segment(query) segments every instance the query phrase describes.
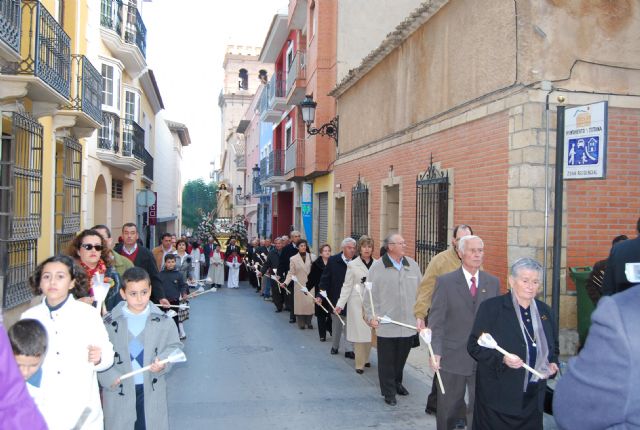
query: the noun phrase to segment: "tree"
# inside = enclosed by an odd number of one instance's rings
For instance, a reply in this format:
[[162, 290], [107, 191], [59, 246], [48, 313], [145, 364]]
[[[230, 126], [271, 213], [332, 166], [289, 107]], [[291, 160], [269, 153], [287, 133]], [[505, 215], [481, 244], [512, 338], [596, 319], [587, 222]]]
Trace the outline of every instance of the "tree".
[[211, 213], [217, 206], [217, 184], [214, 182], [205, 183], [203, 179], [196, 179], [186, 183], [182, 192], [182, 221], [184, 226], [195, 230], [200, 222], [203, 215]]

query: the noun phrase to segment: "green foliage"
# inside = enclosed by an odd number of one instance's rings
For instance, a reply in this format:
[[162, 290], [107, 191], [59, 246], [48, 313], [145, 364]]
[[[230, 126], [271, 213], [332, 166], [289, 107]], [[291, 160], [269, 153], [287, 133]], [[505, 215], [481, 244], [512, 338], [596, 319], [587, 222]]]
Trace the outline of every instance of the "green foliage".
[[182, 221], [184, 226], [195, 230], [198, 226], [203, 216], [212, 212], [217, 207], [217, 184], [214, 182], [205, 183], [203, 179], [198, 179], [187, 182], [182, 190]]

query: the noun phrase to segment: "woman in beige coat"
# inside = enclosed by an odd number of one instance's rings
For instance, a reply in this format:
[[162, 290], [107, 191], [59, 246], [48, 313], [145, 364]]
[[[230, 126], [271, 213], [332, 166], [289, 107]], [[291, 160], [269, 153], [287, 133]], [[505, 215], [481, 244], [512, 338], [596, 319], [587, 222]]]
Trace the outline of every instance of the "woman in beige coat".
[[348, 304], [347, 315], [346, 335], [347, 340], [354, 343], [355, 359], [355, 369], [358, 374], [362, 374], [365, 367], [370, 367], [369, 360], [371, 348], [372, 330], [363, 318], [363, 300], [367, 300], [367, 291], [364, 286], [364, 281], [367, 277], [369, 269], [374, 260], [372, 256], [374, 241], [369, 236], [361, 236], [358, 241], [359, 256], [348, 263], [344, 281], [339, 299], [336, 306], [336, 310], [339, 314]]
[[308, 296], [300, 290], [301, 286], [306, 286], [308, 277], [311, 270], [311, 266], [314, 258], [312, 254], [308, 252], [308, 244], [306, 240], [302, 239], [297, 243], [298, 253], [290, 258], [290, 268], [284, 283], [286, 285], [293, 281], [293, 276], [297, 277], [297, 282], [293, 282], [294, 300], [294, 312], [299, 329], [313, 329], [312, 318], [315, 310], [314, 291], [313, 289]]

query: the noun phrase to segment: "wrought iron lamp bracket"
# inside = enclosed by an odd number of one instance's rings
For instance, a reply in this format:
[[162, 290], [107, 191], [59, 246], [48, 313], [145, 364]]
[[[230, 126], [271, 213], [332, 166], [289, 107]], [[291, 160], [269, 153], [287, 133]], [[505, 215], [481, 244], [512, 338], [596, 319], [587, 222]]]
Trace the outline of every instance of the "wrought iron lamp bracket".
[[311, 127], [311, 123], [307, 123], [307, 131], [309, 135], [318, 135], [327, 136], [331, 138], [338, 144], [338, 115], [326, 123], [317, 128]]

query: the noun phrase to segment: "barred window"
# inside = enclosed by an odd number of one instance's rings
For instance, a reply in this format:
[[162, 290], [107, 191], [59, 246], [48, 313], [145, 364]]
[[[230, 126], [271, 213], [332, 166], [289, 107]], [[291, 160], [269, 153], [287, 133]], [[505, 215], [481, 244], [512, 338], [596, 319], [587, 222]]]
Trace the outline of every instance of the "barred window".
[[56, 179], [55, 212], [56, 234], [56, 253], [61, 252], [68, 241], [73, 238], [74, 234], [80, 230], [81, 192], [82, 148], [77, 139], [70, 137], [65, 137], [57, 140], [56, 163]]
[[447, 249], [448, 211], [449, 185], [448, 172], [439, 170], [433, 163], [433, 156], [430, 165], [423, 174], [418, 175], [416, 182], [416, 260], [423, 273], [433, 256]]
[[112, 193], [111, 191], [112, 198], [117, 199], [123, 199], [123, 181], [121, 180], [116, 179], [112, 179]]
[[362, 182], [359, 176], [358, 181], [352, 189], [351, 214], [352, 225], [351, 226], [351, 237], [357, 240], [363, 235], [368, 235], [368, 187]]
[[28, 286], [28, 277], [35, 268], [37, 241], [41, 233], [41, 208], [43, 128], [36, 120], [26, 115], [15, 112], [1, 116], [0, 120], [11, 125], [11, 134], [2, 136], [0, 151], [0, 282], [3, 287], [3, 308], [11, 308], [30, 300], [32, 295]]

